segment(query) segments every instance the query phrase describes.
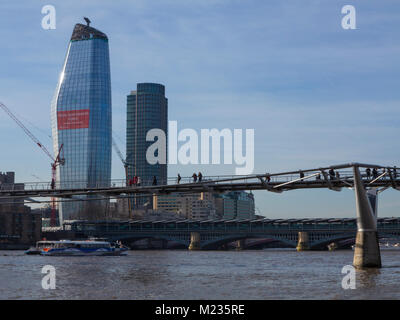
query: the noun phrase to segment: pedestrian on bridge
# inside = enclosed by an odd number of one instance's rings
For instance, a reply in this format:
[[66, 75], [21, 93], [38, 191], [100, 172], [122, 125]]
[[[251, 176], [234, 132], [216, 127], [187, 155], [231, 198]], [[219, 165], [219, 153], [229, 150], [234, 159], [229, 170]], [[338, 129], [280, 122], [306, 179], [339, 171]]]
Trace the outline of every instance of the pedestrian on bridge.
[[304, 172], [300, 170], [300, 177], [301, 179], [304, 178]]
[[137, 186], [140, 186], [141, 185], [141, 181], [140, 177], [137, 177]]
[[197, 174], [195, 173], [194, 172], [192, 176], [193, 178], [193, 182], [197, 182]]
[[366, 170], [367, 179], [369, 180], [371, 176], [371, 170], [372, 169], [368, 168]]
[[200, 171], [198, 174], [198, 181], [199, 183], [202, 182], [202, 174]]
[[329, 171], [330, 179], [333, 180], [335, 179], [335, 173], [334, 169], [331, 168]]
[[339, 181], [340, 179], [340, 175], [339, 171], [336, 171], [336, 177]]
[[157, 185], [157, 180], [156, 176], [153, 176], [153, 180], [152, 185]]
[[374, 179], [377, 178], [378, 174], [378, 172], [376, 168], [373, 168], [372, 173]]
[[177, 183], [178, 184], [179, 184], [181, 180], [181, 177], [179, 173], [178, 172]]

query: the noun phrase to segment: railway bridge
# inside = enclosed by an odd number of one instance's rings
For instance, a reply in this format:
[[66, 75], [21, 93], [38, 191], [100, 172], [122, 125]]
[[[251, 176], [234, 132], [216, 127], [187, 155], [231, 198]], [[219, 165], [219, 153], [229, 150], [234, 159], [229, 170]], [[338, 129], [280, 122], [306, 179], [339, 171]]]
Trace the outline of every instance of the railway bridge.
[[[310, 249], [326, 249], [328, 244], [344, 240], [355, 240], [357, 232], [357, 218], [294, 219], [266, 219], [242, 220], [173, 220], [151, 221], [142, 220], [120, 221], [102, 221], [98, 222], [78, 221], [65, 224], [64, 228], [73, 232], [76, 236], [87, 237], [104, 237], [111, 241], [121, 241], [128, 244], [147, 238], [171, 241], [193, 249], [217, 249], [234, 241], [238, 241], [238, 246], [245, 244], [239, 240], [252, 239], [268, 239], [282, 242], [286, 245], [294, 248], [299, 245], [300, 235], [306, 235], [307, 239], [305, 245]], [[400, 243], [400, 218], [378, 218], [377, 222], [379, 238], [396, 238]]]

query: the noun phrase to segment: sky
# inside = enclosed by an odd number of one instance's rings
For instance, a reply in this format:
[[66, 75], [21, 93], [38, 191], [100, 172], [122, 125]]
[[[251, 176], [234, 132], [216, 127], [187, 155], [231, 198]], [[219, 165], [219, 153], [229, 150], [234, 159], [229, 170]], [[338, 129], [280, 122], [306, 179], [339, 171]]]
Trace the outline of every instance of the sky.
[[[154, 82], [164, 84], [169, 102], [169, 120], [178, 120], [178, 129], [255, 129], [255, 173], [276, 172], [311, 168], [343, 163], [358, 162], [400, 166], [400, 108], [400, 45], [398, 41], [400, 28], [399, 0], [346, 0], [284, 0], [219, 0], [41, 1], [16, 1], [2, 0], [0, 6], [0, 31], [1, 45], [0, 74], [0, 101], [7, 105], [48, 149], [52, 151], [50, 105], [74, 25], [83, 22], [83, 16], [89, 17], [94, 27], [107, 34], [110, 48], [113, 116], [113, 135], [124, 154], [125, 149], [126, 97], [141, 82]], [[255, 192], [257, 213], [271, 218], [288, 217], [355, 217], [354, 191], [346, 189], [341, 192], [322, 190], [291, 191], [280, 194]], [[4, 112], [0, 112], [0, 171], [15, 171], [18, 182], [51, 180], [50, 160]], [[233, 165], [169, 165], [168, 176], [190, 176], [201, 169], [203, 175], [235, 174]], [[400, 195], [399, 191], [387, 190], [380, 195], [379, 216], [400, 216]], [[43, 6], [49, 4], [56, 8], [56, 30], [44, 30], [41, 26]], [[349, 4], [356, 8], [356, 30], [342, 29], [342, 7]], [[112, 178], [121, 180], [125, 174], [118, 156], [113, 153]]]

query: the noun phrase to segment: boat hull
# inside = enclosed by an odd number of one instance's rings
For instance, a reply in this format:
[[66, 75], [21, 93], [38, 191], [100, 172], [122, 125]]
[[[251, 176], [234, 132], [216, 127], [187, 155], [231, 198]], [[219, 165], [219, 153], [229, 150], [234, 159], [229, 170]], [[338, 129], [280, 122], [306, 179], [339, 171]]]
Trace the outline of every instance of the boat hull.
[[43, 250], [40, 254], [46, 256], [117, 256], [126, 255], [127, 253], [127, 249], [112, 248], [112, 249], [108, 248], [91, 250], [87, 250], [74, 248], [68, 248], [64, 249], [51, 249], [47, 251]]
[[26, 252], [25, 250], [25, 254], [30, 255], [39, 255], [41, 254], [41, 250], [36, 248], [32, 248], [28, 249]]

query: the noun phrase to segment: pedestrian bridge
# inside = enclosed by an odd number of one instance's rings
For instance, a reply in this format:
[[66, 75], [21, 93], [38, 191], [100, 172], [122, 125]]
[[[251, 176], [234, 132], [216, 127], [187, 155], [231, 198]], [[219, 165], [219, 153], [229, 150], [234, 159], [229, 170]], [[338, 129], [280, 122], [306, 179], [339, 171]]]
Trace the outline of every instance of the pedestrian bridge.
[[74, 181], [59, 183], [53, 189], [50, 182], [25, 182], [22, 190], [18, 189], [14, 185], [0, 184], [0, 200], [23, 198], [44, 198], [48, 197], [63, 198], [67, 201], [73, 201], [75, 196], [89, 195], [93, 201], [95, 196], [113, 198], [128, 197], [133, 194], [151, 195], [156, 194], [214, 192], [224, 192], [244, 190], [263, 190], [278, 193], [291, 190], [302, 189], [313, 189], [324, 188], [339, 192], [343, 188], [354, 188], [355, 183], [354, 168], [361, 169], [360, 177], [366, 188], [393, 188], [400, 191], [400, 175], [395, 167], [354, 163], [303, 170], [275, 173], [267, 173], [242, 176], [206, 176], [202, 181], [192, 182], [190, 177], [183, 178], [181, 183], [177, 183], [176, 178], [170, 178], [165, 181], [160, 181], [158, 185], [152, 185], [151, 181], [145, 181], [140, 185], [127, 185], [125, 180], [113, 180], [109, 186], [99, 185], [90, 186], [85, 183]]
[[[144, 220], [91, 222], [87, 221], [77, 221], [64, 224], [64, 228], [73, 232], [75, 236], [90, 237], [104, 237], [112, 241], [119, 240], [127, 244], [139, 240], [148, 238], [172, 241], [189, 247], [193, 233], [198, 233], [200, 249], [215, 249], [234, 241], [254, 238], [277, 240], [289, 246], [294, 247], [298, 244], [299, 232], [308, 232], [310, 249], [325, 249], [328, 244], [342, 240], [355, 239], [357, 231], [357, 219], [353, 218], [335, 219], [264, 219], [253, 220], [205, 220], [201, 221], [185, 220], [146, 221]], [[378, 218], [378, 232], [380, 238], [400, 238], [400, 218]]]

